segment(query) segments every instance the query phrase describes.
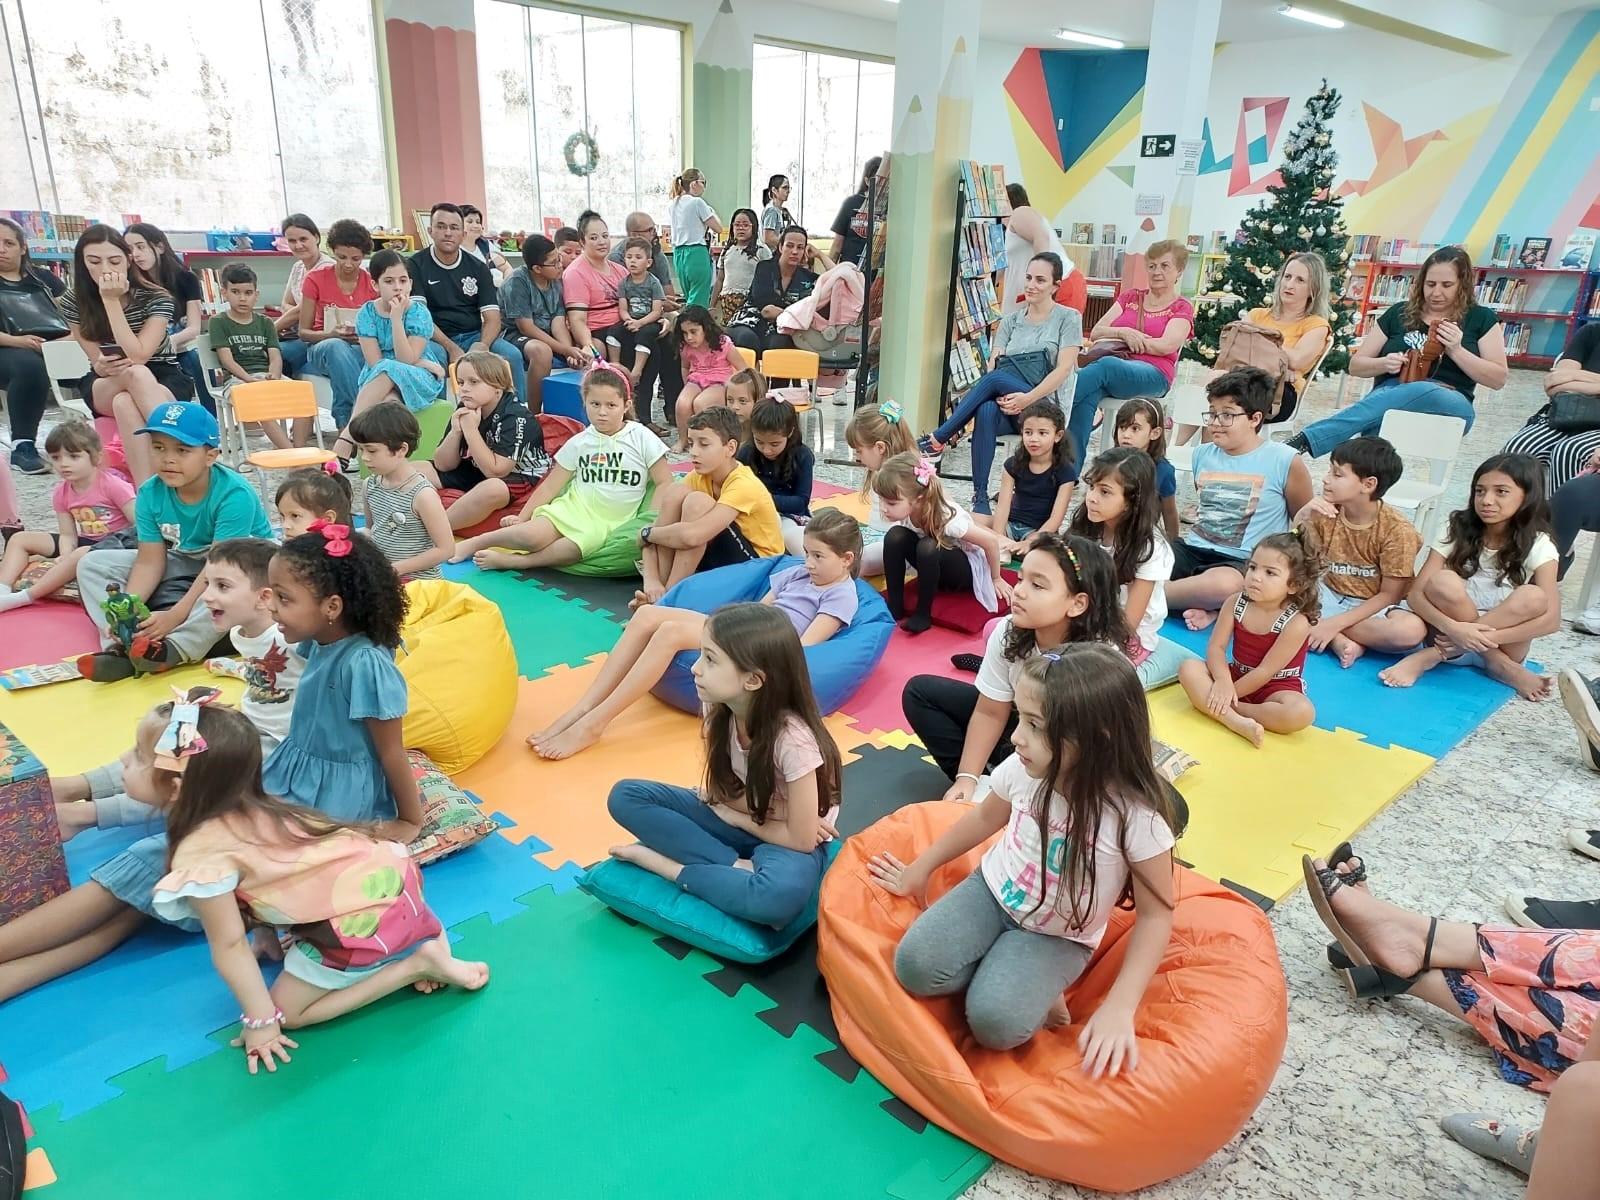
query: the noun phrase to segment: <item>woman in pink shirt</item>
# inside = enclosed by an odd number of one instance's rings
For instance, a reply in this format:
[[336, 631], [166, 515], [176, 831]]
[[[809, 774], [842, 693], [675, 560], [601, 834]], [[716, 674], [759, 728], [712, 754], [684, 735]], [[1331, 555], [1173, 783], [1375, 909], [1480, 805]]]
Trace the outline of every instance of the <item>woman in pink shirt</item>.
[[562, 289], [567, 307], [568, 322], [574, 344], [599, 356], [603, 354], [604, 339], [600, 335], [620, 321], [618, 299], [620, 286], [628, 277], [624, 265], [608, 260], [611, 247], [608, 226], [598, 213], [588, 210], [579, 216], [576, 227], [581, 237], [582, 253], [566, 268], [562, 278]]
[[1180, 351], [1193, 332], [1194, 312], [1190, 302], [1176, 292], [1188, 259], [1184, 245], [1170, 239], [1151, 244], [1146, 257], [1149, 288], [1146, 292], [1129, 291], [1122, 294], [1089, 333], [1092, 342], [1122, 342], [1118, 355], [1107, 355], [1080, 367], [1068, 425], [1073, 445], [1081, 461], [1088, 461], [1087, 444], [1092, 432], [1094, 415], [1104, 398], [1164, 397], [1172, 384]]
[[[360, 375], [366, 364], [354, 328], [354, 316], [367, 302], [378, 299], [376, 286], [362, 264], [374, 249], [369, 231], [355, 220], [341, 219], [331, 225], [326, 239], [334, 262], [307, 272], [302, 287], [298, 324], [299, 336], [309, 347], [304, 373], [328, 377], [334, 394], [331, 414], [342, 429], [352, 415]], [[339, 319], [330, 319], [330, 309], [338, 310]]]

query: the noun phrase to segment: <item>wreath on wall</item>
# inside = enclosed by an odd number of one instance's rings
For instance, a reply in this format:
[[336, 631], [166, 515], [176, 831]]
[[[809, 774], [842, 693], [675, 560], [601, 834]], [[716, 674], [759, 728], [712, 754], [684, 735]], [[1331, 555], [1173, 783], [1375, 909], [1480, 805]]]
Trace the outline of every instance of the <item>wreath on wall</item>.
[[596, 141], [588, 132], [580, 130], [569, 137], [565, 142], [563, 152], [567, 169], [572, 175], [582, 177], [590, 175], [598, 164], [598, 147]]

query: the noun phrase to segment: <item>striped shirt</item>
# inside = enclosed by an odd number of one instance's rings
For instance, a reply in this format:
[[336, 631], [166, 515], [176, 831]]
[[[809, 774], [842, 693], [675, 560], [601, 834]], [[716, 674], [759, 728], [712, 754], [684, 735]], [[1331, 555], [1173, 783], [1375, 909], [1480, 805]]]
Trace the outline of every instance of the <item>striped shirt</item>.
[[[415, 497], [422, 488], [434, 489], [434, 485], [419, 473], [401, 488], [390, 489], [376, 476], [369, 476], [366, 482], [366, 501], [369, 517], [368, 533], [392, 564], [423, 554], [434, 547], [434, 542], [414, 508]], [[407, 576], [405, 580], [443, 577], [438, 565]]]
[[[170, 326], [175, 310], [173, 298], [164, 291], [133, 286], [126, 297], [125, 314], [129, 326], [136, 336], [151, 319], [160, 319], [165, 327]], [[60, 308], [66, 320], [71, 324], [78, 324], [85, 337], [91, 340], [111, 342], [113, 337], [91, 338], [87, 330], [82, 330], [82, 318], [73, 292], [69, 290], [60, 300]], [[169, 336], [165, 333], [150, 361], [176, 362]]]

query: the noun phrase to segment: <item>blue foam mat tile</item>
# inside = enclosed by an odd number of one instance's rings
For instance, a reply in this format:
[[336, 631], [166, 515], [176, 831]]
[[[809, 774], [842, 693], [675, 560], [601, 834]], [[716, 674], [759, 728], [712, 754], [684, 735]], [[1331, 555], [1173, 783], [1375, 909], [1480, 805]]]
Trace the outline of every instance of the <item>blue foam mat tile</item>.
[[519, 844], [507, 840], [502, 831], [516, 824], [501, 812], [493, 815], [502, 828], [478, 844], [427, 867], [424, 874], [424, 895], [442, 924], [450, 928], [479, 915], [487, 915], [495, 925], [526, 910], [517, 898], [547, 886], [559, 894], [574, 889], [582, 872], [575, 864], [567, 863], [552, 871], [533, 856], [552, 848], [531, 834]]
[[[1474, 666], [1440, 666], [1430, 671], [1409, 689], [1389, 688], [1378, 679], [1379, 672], [1396, 661], [1396, 657], [1368, 652], [1346, 671], [1331, 654], [1308, 654], [1305, 673], [1306, 689], [1316, 708], [1315, 727], [1332, 731], [1342, 728], [1360, 734], [1368, 744], [1381, 749], [1396, 745], [1438, 758], [1445, 755], [1512, 697], [1515, 693]], [[1190, 631], [1179, 617], [1168, 617], [1161, 635], [1204, 656], [1212, 630]]]

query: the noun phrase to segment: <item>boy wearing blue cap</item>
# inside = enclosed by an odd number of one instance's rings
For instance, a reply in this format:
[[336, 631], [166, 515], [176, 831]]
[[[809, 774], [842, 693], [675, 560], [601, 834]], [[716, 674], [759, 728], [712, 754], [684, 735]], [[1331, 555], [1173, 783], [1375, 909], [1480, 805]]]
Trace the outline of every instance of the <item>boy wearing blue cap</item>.
[[[196, 402], [175, 402], [157, 407], [137, 434], [147, 436], [154, 474], [139, 487], [135, 502], [136, 550], [102, 550], [80, 562], [77, 578], [86, 611], [99, 629], [107, 649], [80, 657], [77, 664], [84, 678], [108, 682], [204, 659], [218, 637], [207, 610], [196, 602], [204, 589], [204, 559], [214, 542], [243, 537], [270, 538], [272, 529], [256, 492], [236, 473], [218, 462], [219, 430], [214, 417]], [[131, 651], [110, 634], [104, 603], [111, 585], [144, 602], [151, 614], [138, 625]]]

